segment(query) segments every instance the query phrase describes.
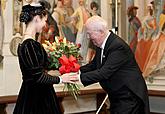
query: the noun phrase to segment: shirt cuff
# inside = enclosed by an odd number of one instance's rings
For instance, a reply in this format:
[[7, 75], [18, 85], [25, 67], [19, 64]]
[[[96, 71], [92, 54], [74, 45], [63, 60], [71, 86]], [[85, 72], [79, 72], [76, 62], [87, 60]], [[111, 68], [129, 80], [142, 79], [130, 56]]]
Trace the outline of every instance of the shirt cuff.
[[78, 76], [79, 82], [82, 83], [81, 81], [80, 74], [81, 76], [81, 71], [79, 69]]
[[60, 80], [59, 84], [62, 83], [62, 79], [59, 75]]

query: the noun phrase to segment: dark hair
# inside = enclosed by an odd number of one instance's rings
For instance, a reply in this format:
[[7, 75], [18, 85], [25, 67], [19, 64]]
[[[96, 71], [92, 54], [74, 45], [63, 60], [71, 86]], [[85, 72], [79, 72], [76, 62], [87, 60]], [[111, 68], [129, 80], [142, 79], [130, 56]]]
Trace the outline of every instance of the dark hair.
[[50, 3], [47, 1], [43, 0], [39, 0], [39, 3], [43, 6], [49, 10], [51, 7]]
[[25, 22], [25, 24], [27, 24], [32, 20], [34, 16], [38, 15], [42, 16], [41, 17], [46, 15], [46, 11], [44, 6], [32, 6], [29, 4], [30, 5], [26, 5], [22, 7], [22, 10], [20, 16], [20, 22]]
[[98, 10], [98, 6], [99, 7], [97, 3], [93, 1], [92, 3], [91, 1], [90, 7], [92, 10], [95, 6], [97, 11]]

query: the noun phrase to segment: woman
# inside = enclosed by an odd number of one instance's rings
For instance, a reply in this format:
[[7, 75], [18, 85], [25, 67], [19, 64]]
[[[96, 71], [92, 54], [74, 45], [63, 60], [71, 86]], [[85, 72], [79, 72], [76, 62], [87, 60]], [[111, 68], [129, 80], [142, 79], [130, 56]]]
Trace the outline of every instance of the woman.
[[72, 82], [72, 77], [68, 77], [66, 74], [60, 77], [56, 76], [52, 76], [48, 74], [46, 69], [48, 64], [47, 55], [44, 49], [40, 43], [34, 40], [35, 35], [37, 32], [41, 32], [42, 28], [46, 25], [47, 17], [45, 8], [38, 3], [31, 3], [33, 4], [26, 5], [22, 7], [22, 11], [20, 15], [20, 21], [25, 23], [26, 25], [26, 30], [24, 36], [23, 42], [19, 45], [18, 50], [18, 55], [20, 67], [23, 76], [23, 80], [16, 104], [13, 114], [61, 114], [60, 108], [59, 106], [57, 97], [53, 87], [53, 84], [57, 84], [61, 82], [65, 83]]

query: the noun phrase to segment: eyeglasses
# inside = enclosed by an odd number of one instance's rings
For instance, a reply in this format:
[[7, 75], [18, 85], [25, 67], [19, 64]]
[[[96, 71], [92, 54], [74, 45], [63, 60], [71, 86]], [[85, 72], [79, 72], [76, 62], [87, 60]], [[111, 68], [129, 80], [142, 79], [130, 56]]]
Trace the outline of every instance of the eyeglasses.
[[97, 30], [90, 30], [88, 31], [87, 32], [87, 38], [89, 38], [93, 35], [94, 35], [99, 32], [101, 31]]

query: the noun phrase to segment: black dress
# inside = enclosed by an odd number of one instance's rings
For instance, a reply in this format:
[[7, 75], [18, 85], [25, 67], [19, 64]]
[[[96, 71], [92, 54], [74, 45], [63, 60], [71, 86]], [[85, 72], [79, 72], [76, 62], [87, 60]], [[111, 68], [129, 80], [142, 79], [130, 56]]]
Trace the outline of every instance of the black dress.
[[59, 105], [57, 97], [53, 87], [53, 84], [58, 84], [60, 81], [59, 77], [54, 76], [50, 76], [50, 75], [46, 73], [47, 63], [47, 55], [44, 49], [41, 44], [36, 41], [32, 39], [28, 39], [23, 42], [23, 43], [19, 45], [18, 50], [18, 55], [20, 67], [23, 76], [23, 80], [16, 104], [13, 114], [61, 114]]

